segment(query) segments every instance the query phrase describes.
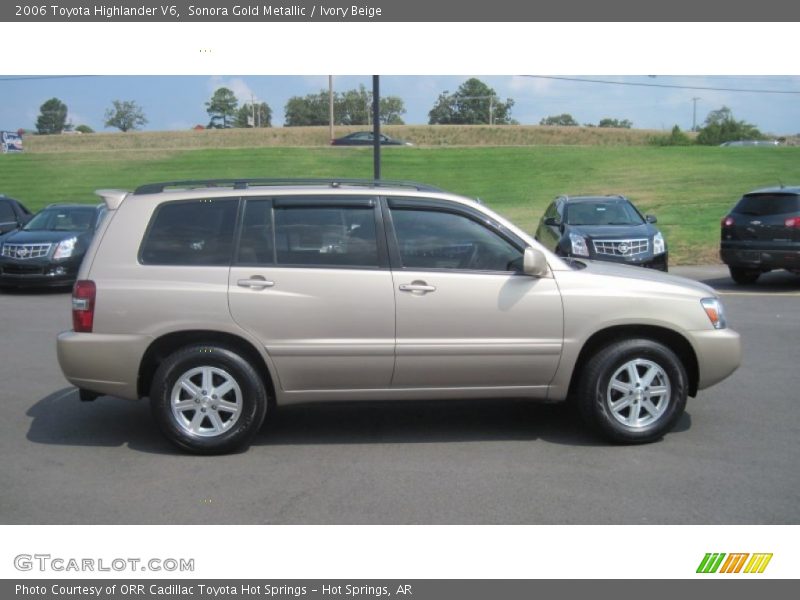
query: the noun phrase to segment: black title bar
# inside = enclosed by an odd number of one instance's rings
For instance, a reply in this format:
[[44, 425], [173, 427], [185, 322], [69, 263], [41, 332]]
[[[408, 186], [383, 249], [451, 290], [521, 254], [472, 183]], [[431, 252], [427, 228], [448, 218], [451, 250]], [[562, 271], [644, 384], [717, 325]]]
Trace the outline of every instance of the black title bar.
[[[783, 22], [800, 20], [800, 4], [781, 0], [762, 0], [757, 3], [734, 0], [673, 0], [669, 2], [643, 2], [639, 0], [581, 0], [525, 2], [518, 0], [316, 0], [298, 0], [286, 2], [217, 0], [135, 0], [126, 2], [91, 0], [13, 0], [0, 6], [0, 20], [7, 22], [322, 22]], [[598, 43], [602, 40], [603, 32], [598, 30]], [[720, 38], [720, 43], [736, 42]]]

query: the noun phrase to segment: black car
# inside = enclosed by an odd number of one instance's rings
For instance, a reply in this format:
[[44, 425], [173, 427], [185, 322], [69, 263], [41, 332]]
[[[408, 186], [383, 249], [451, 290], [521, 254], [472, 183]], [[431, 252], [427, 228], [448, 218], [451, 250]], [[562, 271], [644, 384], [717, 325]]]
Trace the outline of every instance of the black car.
[[105, 205], [56, 204], [47, 207], [37, 214], [20, 229], [0, 237], [0, 287], [51, 286], [66, 286], [74, 283], [83, 257], [105, 212]]
[[[373, 145], [374, 139], [373, 131], [363, 131], [349, 134], [340, 138], [333, 139], [331, 142], [332, 145], [346, 145], [350, 146], [357, 145]], [[411, 143], [403, 140], [395, 139], [385, 135], [381, 134], [381, 145], [412, 145]]]
[[23, 205], [19, 201], [1, 194], [0, 195], [0, 235], [19, 228], [28, 222], [33, 216], [31, 212]]
[[535, 236], [539, 242], [561, 256], [609, 261], [652, 268], [667, 271], [668, 267], [668, 251], [663, 235], [654, 225], [656, 218], [651, 215], [643, 216], [625, 196], [561, 196], [551, 202], [539, 223]]
[[730, 212], [721, 220], [721, 245], [720, 254], [722, 261], [728, 265], [732, 279], [739, 284], [754, 283], [762, 273], [775, 269], [785, 269], [800, 275], [800, 186], [767, 188], [753, 191], [744, 195]]

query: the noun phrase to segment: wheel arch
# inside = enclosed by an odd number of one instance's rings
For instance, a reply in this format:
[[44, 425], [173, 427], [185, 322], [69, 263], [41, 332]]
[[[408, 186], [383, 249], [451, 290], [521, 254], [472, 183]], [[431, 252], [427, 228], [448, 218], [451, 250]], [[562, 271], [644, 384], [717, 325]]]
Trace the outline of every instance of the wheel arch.
[[647, 339], [662, 343], [675, 353], [686, 370], [688, 381], [688, 394], [692, 397], [696, 396], [698, 390], [699, 376], [699, 367], [696, 353], [690, 342], [681, 334], [673, 330], [663, 327], [647, 325], [620, 325], [606, 328], [596, 332], [586, 340], [579, 354], [573, 369], [568, 394], [571, 398], [576, 393], [580, 375], [589, 359], [601, 348], [613, 342], [630, 339]]
[[140, 363], [137, 381], [137, 392], [140, 397], [149, 396], [151, 386], [154, 374], [162, 360], [182, 347], [201, 344], [216, 345], [224, 347], [240, 354], [249, 361], [261, 377], [267, 391], [269, 402], [274, 403], [276, 399], [276, 391], [273, 376], [267, 363], [263, 356], [251, 342], [239, 336], [230, 333], [211, 330], [187, 330], [168, 333], [156, 338], [149, 346], [145, 352]]

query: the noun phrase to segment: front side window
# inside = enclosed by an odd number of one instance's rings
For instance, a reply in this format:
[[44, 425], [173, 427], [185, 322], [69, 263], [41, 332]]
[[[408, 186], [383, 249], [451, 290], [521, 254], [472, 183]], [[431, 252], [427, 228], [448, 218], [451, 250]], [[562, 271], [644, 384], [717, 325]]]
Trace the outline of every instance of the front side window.
[[464, 215], [441, 211], [405, 209], [392, 209], [392, 215], [402, 267], [414, 269], [449, 269], [491, 271], [520, 271], [523, 260], [522, 251], [494, 232]]
[[379, 266], [374, 209], [368, 206], [338, 207], [310, 206], [306, 207], [276, 207], [274, 211], [275, 244], [277, 264], [288, 265], [374, 267]]
[[0, 223], [15, 222], [16, 220], [16, 216], [12, 207], [10, 203], [0, 201]]
[[140, 259], [144, 264], [198, 266], [221, 266], [230, 264], [232, 251], [238, 201], [234, 199], [200, 199], [196, 200], [166, 203], [157, 209], [147, 233], [140, 252]]

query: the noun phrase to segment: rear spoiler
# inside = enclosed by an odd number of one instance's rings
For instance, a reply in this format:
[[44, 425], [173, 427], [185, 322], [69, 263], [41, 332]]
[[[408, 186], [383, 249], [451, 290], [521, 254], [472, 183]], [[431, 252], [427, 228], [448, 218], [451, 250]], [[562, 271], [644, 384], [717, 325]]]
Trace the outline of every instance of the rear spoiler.
[[113, 189], [103, 189], [95, 191], [95, 194], [101, 197], [109, 211], [114, 211], [120, 206], [122, 201], [131, 193], [125, 190]]

